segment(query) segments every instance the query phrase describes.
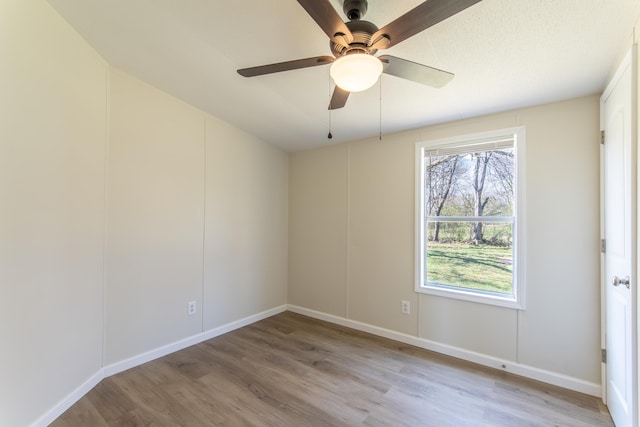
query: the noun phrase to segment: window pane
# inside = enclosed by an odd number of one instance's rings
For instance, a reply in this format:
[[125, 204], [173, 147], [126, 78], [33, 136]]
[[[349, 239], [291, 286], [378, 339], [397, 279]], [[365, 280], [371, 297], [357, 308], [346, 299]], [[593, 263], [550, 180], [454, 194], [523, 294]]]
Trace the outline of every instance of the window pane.
[[[428, 221], [426, 229], [426, 285], [431, 286], [463, 289], [503, 294], [513, 294], [513, 276], [512, 272], [513, 252], [512, 245], [513, 223], [479, 222], [464, 221], [456, 222], [442, 222]], [[485, 239], [480, 243], [475, 244], [468, 238], [475, 234], [480, 226]]]
[[425, 163], [425, 210], [428, 216], [514, 216], [514, 178], [515, 168], [513, 148], [505, 148], [499, 150], [436, 156], [427, 156]]

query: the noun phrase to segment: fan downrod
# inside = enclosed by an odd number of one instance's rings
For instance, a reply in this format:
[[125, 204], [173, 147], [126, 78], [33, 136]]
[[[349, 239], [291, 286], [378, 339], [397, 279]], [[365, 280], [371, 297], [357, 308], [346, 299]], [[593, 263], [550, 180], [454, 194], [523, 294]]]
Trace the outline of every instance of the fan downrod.
[[367, 0], [344, 0], [343, 6], [343, 10], [347, 17], [351, 21], [356, 21], [361, 19], [366, 13], [368, 8], [368, 4]]

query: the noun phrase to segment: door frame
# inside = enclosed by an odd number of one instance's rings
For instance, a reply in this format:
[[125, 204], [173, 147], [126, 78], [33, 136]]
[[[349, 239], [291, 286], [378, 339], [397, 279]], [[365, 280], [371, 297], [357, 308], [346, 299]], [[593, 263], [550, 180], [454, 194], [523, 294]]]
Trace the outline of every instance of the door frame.
[[[632, 98], [631, 103], [631, 131], [633, 168], [632, 173], [632, 219], [633, 229], [632, 246], [631, 303], [633, 307], [632, 324], [632, 370], [634, 374], [632, 380], [633, 406], [632, 411], [632, 423], [637, 426], [638, 420], [638, 410], [640, 406], [640, 386], [638, 378], [638, 368], [640, 364], [640, 341], [637, 334], [640, 329], [640, 319], [638, 315], [639, 300], [638, 285], [638, 272], [640, 268], [640, 259], [638, 255], [638, 231], [640, 227], [640, 219], [638, 215], [640, 200], [638, 193], [640, 186], [638, 167], [640, 163], [640, 153], [638, 149], [638, 63], [637, 44], [633, 43], [624, 58], [617, 66], [616, 72], [607, 83], [606, 87], [600, 99], [600, 130], [604, 131], [603, 104], [627, 66], [631, 67]], [[601, 348], [606, 350], [606, 286], [610, 286], [605, 269], [605, 254], [601, 251], [600, 287], [601, 299]], [[605, 240], [604, 184], [604, 145], [600, 144], [600, 239]], [[601, 364], [601, 376], [602, 400], [607, 404], [607, 366], [604, 360]]]

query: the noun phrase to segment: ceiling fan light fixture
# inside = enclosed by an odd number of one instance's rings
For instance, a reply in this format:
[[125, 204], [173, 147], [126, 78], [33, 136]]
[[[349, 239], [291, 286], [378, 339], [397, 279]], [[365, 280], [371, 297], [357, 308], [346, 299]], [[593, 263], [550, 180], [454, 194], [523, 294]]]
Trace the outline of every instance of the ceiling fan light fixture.
[[383, 70], [383, 66], [380, 60], [373, 56], [365, 53], [354, 53], [345, 55], [335, 60], [332, 64], [330, 70], [330, 74], [336, 85], [341, 88], [349, 92], [358, 92], [368, 89], [376, 83]]

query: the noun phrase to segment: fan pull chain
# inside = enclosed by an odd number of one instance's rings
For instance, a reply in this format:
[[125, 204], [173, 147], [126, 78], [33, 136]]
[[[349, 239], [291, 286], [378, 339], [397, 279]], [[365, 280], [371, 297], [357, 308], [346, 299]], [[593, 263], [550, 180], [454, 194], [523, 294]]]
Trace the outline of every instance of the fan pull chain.
[[382, 76], [380, 76], [379, 81], [379, 141], [382, 141]]
[[328, 115], [328, 123], [329, 131], [327, 137], [328, 139], [332, 139], [333, 137], [331, 130], [332, 126], [331, 119], [331, 113], [332, 115], [331, 108], [331, 101], [332, 91], [331, 78], [329, 74], [328, 85], [329, 102]]

